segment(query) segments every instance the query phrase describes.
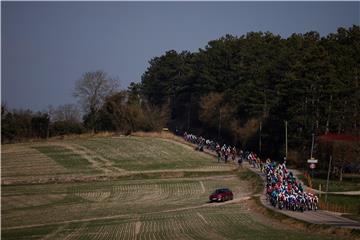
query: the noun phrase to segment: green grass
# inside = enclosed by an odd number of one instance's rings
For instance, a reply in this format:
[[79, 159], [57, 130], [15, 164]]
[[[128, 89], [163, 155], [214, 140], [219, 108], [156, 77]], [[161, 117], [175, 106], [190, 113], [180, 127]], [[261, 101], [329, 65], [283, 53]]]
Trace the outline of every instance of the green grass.
[[[344, 180], [343, 181], [335, 180], [329, 180], [329, 184], [328, 189], [329, 192], [334, 192], [353, 191], [360, 191], [360, 180], [355, 178], [352, 179], [348, 178], [344, 178]], [[312, 178], [312, 187], [319, 190], [319, 186], [321, 183], [321, 187], [322, 191], [326, 191], [326, 184], [327, 180], [326, 179], [318, 178]], [[300, 179], [306, 184], [308, 183], [307, 182], [304, 176], [300, 176]]]
[[242, 180], [247, 181], [251, 184], [253, 191], [253, 193], [261, 193], [264, 188], [264, 184], [263, 181], [259, 175], [248, 169], [243, 169], [245, 170], [240, 171], [237, 173], [238, 177]]
[[[327, 198], [327, 202], [328, 202], [331, 204], [335, 204], [339, 206], [340, 207], [345, 207], [351, 213], [355, 215], [359, 215], [360, 217], [360, 196], [342, 195], [328, 194]], [[320, 198], [323, 201], [325, 201], [325, 194], [322, 194]]]
[[49, 226], [45, 227], [39, 227], [20, 229], [6, 230], [1, 232], [1, 239], [14, 240], [34, 240], [41, 239], [46, 235], [50, 233], [56, 229], [58, 227], [54, 226]]
[[184, 168], [189, 168], [189, 169], [216, 165], [215, 158], [206, 154], [194, 151], [184, 145], [158, 138], [127, 137], [125, 138], [97, 138], [74, 142], [95, 152], [101, 156], [112, 161], [114, 165], [122, 169], [135, 171], [144, 170], [179, 169]]
[[44, 142], [38, 143], [14, 144], [4, 147], [2, 157], [3, 176], [8, 177], [23, 177], [26, 182], [27, 177], [60, 177], [71, 174], [84, 174], [88, 175], [107, 172], [120, 173], [115, 167], [128, 171], [134, 171], [136, 176], [128, 177], [132, 179], [137, 178], [151, 178], [158, 177], [153, 175], [149, 176], [145, 174], [141, 175], [140, 171], [178, 170], [184, 169], [194, 171], [205, 168], [208, 171], [217, 172], [215, 171], [225, 172], [231, 169], [230, 165], [218, 164], [215, 160], [215, 158], [207, 154], [194, 151], [191, 147], [175, 142], [158, 138], [140, 137], [113, 138], [108, 137], [76, 139], [61, 141]]
[[80, 155], [75, 153], [70, 150], [60, 146], [53, 146], [47, 145], [49, 146], [33, 146], [33, 148], [51, 158], [64, 167], [69, 169], [84, 170], [93, 170], [89, 167], [91, 167], [91, 163]]

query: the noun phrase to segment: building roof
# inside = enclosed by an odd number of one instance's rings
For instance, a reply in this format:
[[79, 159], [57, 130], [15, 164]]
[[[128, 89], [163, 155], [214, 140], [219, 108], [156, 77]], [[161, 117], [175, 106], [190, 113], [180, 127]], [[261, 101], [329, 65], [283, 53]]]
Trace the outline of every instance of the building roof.
[[349, 135], [343, 134], [339, 134], [330, 133], [322, 135], [321, 135], [317, 138], [321, 141], [333, 142], [336, 141], [355, 142], [360, 141], [360, 136]]

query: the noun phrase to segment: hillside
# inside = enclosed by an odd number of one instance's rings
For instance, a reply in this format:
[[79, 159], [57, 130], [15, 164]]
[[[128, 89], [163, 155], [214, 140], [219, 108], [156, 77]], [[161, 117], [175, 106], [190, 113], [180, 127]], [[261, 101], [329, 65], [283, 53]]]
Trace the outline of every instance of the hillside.
[[[3, 147], [2, 158], [2, 182], [8, 182], [2, 185], [2, 239], [221, 239], [278, 239], [278, 234], [286, 234], [287, 239], [332, 239], [327, 236], [309, 235], [304, 232], [298, 232], [258, 213], [253, 207], [253, 201], [249, 200], [256, 188], [246, 169], [235, 170], [234, 164], [218, 164], [214, 158], [206, 154], [194, 151], [191, 147], [175, 142], [158, 138], [140, 137], [110, 138], [106, 137], [7, 145]], [[208, 203], [208, 196], [215, 188], [228, 187], [233, 191], [235, 200], [223, 203]], [[47, 179], [53, 180], [41, 184], [28, 181], [32, 179]], [[77, 177], [77, 181], [63, 182], [64, 178]], [[100, 177], [88, 181], [85, 177]], [[17, 184], [16, 179], [23, 179], [22, 184]], [[105, 178], [110, 175], [118, 179]]]

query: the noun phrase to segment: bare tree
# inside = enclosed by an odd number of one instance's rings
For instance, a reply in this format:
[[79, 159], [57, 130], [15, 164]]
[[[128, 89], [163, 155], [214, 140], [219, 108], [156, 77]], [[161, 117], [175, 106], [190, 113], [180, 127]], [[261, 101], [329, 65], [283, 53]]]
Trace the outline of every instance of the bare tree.
[[119, 85], [118, 81], [109, 77], [105, 72], [99, 70], [94, 72], [86, 72], [76, 83], [74, 92], [74, 96], [78, 98], [88, 119], [88, 126], [92, 129], [93, 133], [95, 130], [95, 126], [98, 113], [106, 97], [112, 94], [116, 90]]
[[79, 109], [76, 105], [72, 104], [64, 104], [66, 105], [61, 105], [56, 108], [57, 109], [52, 110], [52, 120], [55, 121], [63, 121], [80, 122], [81, 118], [80, 110]]

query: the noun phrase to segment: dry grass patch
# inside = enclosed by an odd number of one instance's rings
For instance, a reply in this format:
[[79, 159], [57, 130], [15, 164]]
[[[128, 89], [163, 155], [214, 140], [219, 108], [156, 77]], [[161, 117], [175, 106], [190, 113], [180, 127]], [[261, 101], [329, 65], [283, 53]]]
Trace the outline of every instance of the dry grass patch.
[[2, 146], [2, 151], [1, 155], [2, 163], [2, 177], [17, 177], [21, 176], [42, 175], [50, 175], [65, 174], [70, 173], [70, 171], [54, 160], [46, 155], [32, 148], [32, 144], [13, 144]]

